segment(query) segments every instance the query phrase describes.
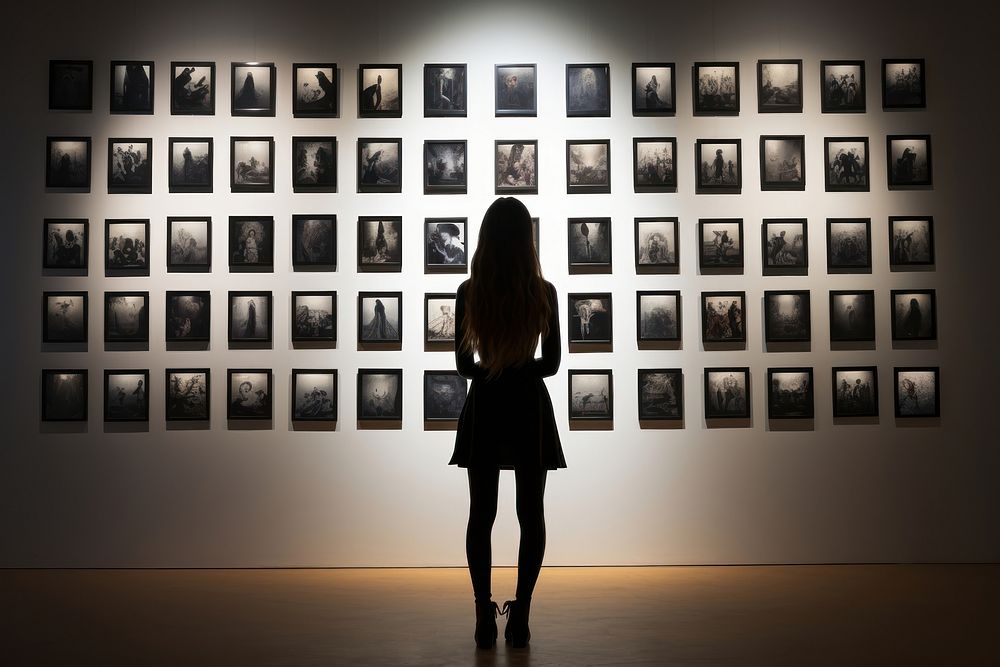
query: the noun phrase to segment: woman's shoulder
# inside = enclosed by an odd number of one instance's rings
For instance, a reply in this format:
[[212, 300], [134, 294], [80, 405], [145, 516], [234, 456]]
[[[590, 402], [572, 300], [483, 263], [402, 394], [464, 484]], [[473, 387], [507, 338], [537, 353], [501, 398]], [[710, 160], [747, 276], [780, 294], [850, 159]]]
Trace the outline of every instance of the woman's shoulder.
[[456, 296], [460, 294], [464, 293], [469, 282], [468, 278], [464, 279], [458, 286], [456, 290]]

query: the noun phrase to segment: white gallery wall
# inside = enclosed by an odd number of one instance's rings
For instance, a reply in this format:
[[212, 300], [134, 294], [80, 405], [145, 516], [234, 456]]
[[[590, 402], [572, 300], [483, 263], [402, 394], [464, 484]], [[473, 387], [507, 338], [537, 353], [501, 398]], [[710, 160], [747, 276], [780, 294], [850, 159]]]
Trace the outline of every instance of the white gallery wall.
[[[961, 3], [866, 3], [846, 9], [824, 2], [505, 2], [78, 3], [61, 1], [20, 7], [3, 28], [5, 64], [2, 254], [4, 324], [0, 329], [4, 393], [0, 406], [0, 566], [362, 566], [463, 564], [468, 484], [463, 470], [448, 466], [455, 432], [423, 430], [422, 371], [453, 368], [452, 354], [422, 349], [423, 294], [452, 291], [464, 276], [424, 274], [421, 230], [423, 217], [468, 216], [472, 251], [482, 214], [493, 199], [493, 140], [539, 139], [539, 194], [522, 197], [539, 223], [544, 274], [557, 286], [564, 319], [567, 292], [611, 291], [614, 299], [614, 352], [564, 354], [562, 369], [548, 380], [569, 468], [550, 473], [547, 490], [548, 564], [996, 561], [1000, 555], [1000, 458], [995, 420], [998, 398], [996, 222], [997, 96], [979, 10]], [[333, 432], [293, 430], [288, 411], [292, 368], [339, 368], [339, 423]], [[810, 289], [813, 339], [809, 351], [765, 352], [761, 300], [765, 289]], [[43, 351], [38, 308], [42, 290], [89, 290], [91, 312], [87, 352]], [[814, 367], [816, 418], [805, 430], [780, 430], [766, 419], [766, 369], [781, 366]], [[404, 393], [401, 430], [358, 430], [355, 415], [355, 378], [358, 367], [403, 368]], [[874, 350], [830, 350], [826, 292], [852, 288], [876, 290], [877, 340]], [[275, 417], [269, 430], [233, 430], [226, 423], [226, 368], [273, 368]], [[686, 404], [683, 428], [641, 429], [636, 414], [636, 368], [683, 367]], [[709, 428], [704, 418], [702, 368], [736, 365], [752, 369], [752, 421], [737, 428]], [[334, 350], [293, 349], [289, 335], [289, 293], [314, 288], [339, 292], [339, 343]], [[163, 339], [165, 290], [211, 289], [212, 341], [208, 351], [167, 351]], [[700, 340], [698, 298], [701, 290], [747, 290], [748, 338], [745, 350], [706, 351]], [[211, 423], [205, 428], [168, 428], [164, 420], [163, 369], [202, 366], [212, 368]], [[133, 289], [151, 292], [149, 351], [106, 351], [102, 342], [102, 293]], [[245, 288], [275, 292], [274, 343], [270, 350], [227, 349], [225, 293]], [[683, 342], [680, 350], [638, 350], [635, 335], [635, 290], [680, 289], [683, 295]], [[811, 241], [808, 276], [762, 276], [759, 225], [764, 217], [806, 217]], [[611, 368], [614, 374], [614, 430], [569, 430], [566, 369]], [[357, 351], [355, 298], [359, 290], [403, 290], [402, 351]], [[296, 119], [291, 116], [291, 63], [337, 61], [342, 79], [340, 119]], [[91, 229], [90, 270], [85, 278], [42, 275], [42, 219], [88, 217]], [[739, 60], [742, 98], [738, 117], [693, 117], [689, 68], [696, 60]], [[274, 273], [230, 274], [226, 255], [228, 215], [272, 214], [276, 236]], [[88, 194], [47, 193], [43, 185], [46, 135], [93, 136], [93, 186]], [[101, 248], [104, 218], [150, 218], [150, 276], [105, 278]], [[744, 166], [742, 195], [695, 195], [693, 147], [696, 138], [742, 138]], [[878, 365], [881, 415], [874, 423], [833, 423], [829, 369], [841, 365]], [[82, 426], [43, 424], [39, 419], [39, 370], [89, 368], [89, 421]], [[104, 425], [100, 379], [104, 368], [150, 368], [149, 427]], [[760, 192], [757, 143], [761, 134], [805, 134], [807, 187], [804, 192]], [[679, 216], [681, 269], [678, 275], [635, 275], [632, 224], [635, 216]], [[358, 215], [403, 215], [403, 272], [360, 275], [356, 270], [356, 222]], [[893, 418], [891, 369], [908, 365], [940, 365], [942, 418], [913, 425]], [[300, 195], [291, 189], [291, 136], [334, 135], [338, 138], [339, 192]], [[700, 275], [695, 252], [698, 218], [743, 217], [746, 248], [743, 275]], [[334, 273], [292, 272], [290, 216], [299, 213], [338, 215], [338, 267]], [[215, 137], [214, 194], [167, 194], [167, 141], [170, 136]], [[885, 134], [930, 133], [933, 140], [934, 188], [926, 191], [886, 190]], [[937, 263], [932, 272], [889, 271], [886, 224], [889, 215], [934, 215]], [[568, 275], [565, 219], [589, 214], [613, 219], [613, 274]], [[211, 274], [166, 273], [166, 217], [212, 215], [214, 254]], [[229, 193], [229, 136], [268, 135], [276, 139], [275, 194]], [[355, 153], [358, 136], [403, 137], [402, 194], [356, 194]], [[635, 136], [677, 136], [679, 184], [675, 194], [635, 194], [631, 182], [631, 141]], [[890, 341], [889, 289], [936, 288], [939, 338], [932, 344], [898, 346]], [[801, 58], [804, 62], [804, 111], [800, 114], [757, 114], [755, 75], [757, 58]], [[106, 194], [106, 140], [113, 137], [153, 137], [153, 194]], [[184, 59], [216, 61], [218, 93], [215, 116], [170, 116], [168, 63]], [[824, 193], [822, 173], [824, 136], [870, 137], [871, 192]], [[228, 94], [232, 60], [277, 63], [277, 115], [273, 118], [232, 118]], [[872, 218], [872, 274], [828, 275], [824, 234], [826, 217]], [[154, 116], [111, 116], [108, 111], [110, 59], [154, 59], [156, 64]], [[469, 194], [423, 196], [421, 154], [424, 139], [468, 139]], [[422, 65], [437, 62], [468, 63], [469, 114], [459, 120], [422, 117]], [[573, 138], [611, 139], [612, 194], [566, 195], [565, 140]], [[563, 68], [573, 62], [611, 63], [611, 118], [566, 118]], [[819, 60], [866, 60], [868, 111], [863, 114], [820, 114]], [[631, 62], [677, 62], [677, 116], [633, 118], [630, 102]], [[358, 119], [356, 96], [357, 64], [403, 64], [403, 118]], [[926, 57], [928, 107], [918, 111], [881, 111], [879, 64], [882, 57]], [[94, 111], [81, 113], [47, 111], [48, 59], [92, 59], [95, 64]], [[494, 118], [492, 65], [506, 62], [538, 63], [538, 117]], [[493, 562], [514, 563], [517, 540], [512, 473], [503, 473]]]

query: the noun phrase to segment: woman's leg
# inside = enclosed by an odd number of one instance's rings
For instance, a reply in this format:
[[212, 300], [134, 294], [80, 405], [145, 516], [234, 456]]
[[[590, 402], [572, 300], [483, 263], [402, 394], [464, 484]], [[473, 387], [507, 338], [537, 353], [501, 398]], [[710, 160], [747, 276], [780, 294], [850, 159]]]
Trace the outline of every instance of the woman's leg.
[[466, 553], [476, 602], [485, 602], [491, 600], [491, 534], [497, 511], [499, 475], [499, 467], [482, 466], [478, 467], [469, 466], [468, 471], [470, 498], [470, 508], [466, 539]]
[[518, 570], [516, 590], [516, 599], [521, 600], [530, 600], [539, 575], [544, 553], [546, 536], [545, 529], [543, 500], [547, 469], [524, 467], [515, 469], [516, 489], [516, 510], [521, 532], [518, 560]]

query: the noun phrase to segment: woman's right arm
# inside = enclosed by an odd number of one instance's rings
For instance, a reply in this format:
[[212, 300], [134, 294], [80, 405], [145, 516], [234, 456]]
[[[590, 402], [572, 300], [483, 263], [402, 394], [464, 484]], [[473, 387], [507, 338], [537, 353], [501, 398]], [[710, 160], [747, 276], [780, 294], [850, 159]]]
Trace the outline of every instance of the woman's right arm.
[[560, 321], [558, 309], [558, 295], [552, 283], [546, 283], [549, 290], [552, 308], [549, 320], [549, 332], [542, 341], [541, 352], [541, 357], [530, 362], [535, 372], [541, 377], [548, 377], [553, 375], [557, 372], [561, 362], [561, 344]]
[[464, 330], [465, 300], [465, 289], [466, 281], [459, 285], [456, 296], [455, 323], [455, 351], [456, 369], [462, 377], [474, 379], [485, 375], [485, 371], [475, 360], [472, 352], [460, 349]]

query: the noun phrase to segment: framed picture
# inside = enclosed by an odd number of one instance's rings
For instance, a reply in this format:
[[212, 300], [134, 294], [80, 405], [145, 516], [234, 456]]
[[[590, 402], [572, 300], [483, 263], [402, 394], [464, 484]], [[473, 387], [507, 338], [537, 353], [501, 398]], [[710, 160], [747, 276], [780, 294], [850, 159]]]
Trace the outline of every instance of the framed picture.
[[337, 265], [337, 216], [333, 214], [310, 215], [306, 214], [294, 214], [292, 218], [292, 265], [295, 270], [305, 267], [329, 267], [332, 271]]
[[908, 59], [882, 59], [882, 99], [883, 109], [914, 109], [926, 107], [926, 76], [925, 61], [922, 57]]
[[827, 222], [827, 260], [828, 270], [838, 270], [842, 272], [861, 273], [870, 272], [872, 264], [871, 257], [871, 218], [829, 218]]
[[456, 297], [455, 293], [426, 293], [424, 299], [424, 327], [425, 331], [424, 340], [426, 344], [445, 346], [453, 348], [456, 343], [455, 334], [455, 317]]
[[634, 188], [635, 192], [675, 192], [677, 187], [677, 177], [675, 160], [677, 151], [677, 142], [675, 137], [634, 137], [633, 142], [633, 168]]
[[294, 117], [319, 118], [335, 118], [339, 116], [339, 71], [336, 63], [293, 63], [292, 68], [292, 82], [293, 86], [292, 109]]
[[152, 138], [109, 138], [108, 143], [108, 193], [152, 193]]
[[609, 344], [613, 342], [612, 329], [612, 294], [608, 293], [568, 293], [568, 315], [569, 323], [568, 330], [569, 342], [573, 344]]
[[167, 217], [168, 246], [167, 251], [167, 272], [207, 272], [211, 271], [212, 251], [212, 225], [211, 218], [206, 216], [193, 216], [189, 217]]
[[49, 60], [49, 99], [48, 106], [49, 110], [82, 111], [92, 111], [93, 70], [93, 60]]
[[760, 173], [762, 191], [780, 191], [784, 190], [797, 191], [805, 190], [805, 135], [770, 135], [760, 137]]
[[894, 381], [894, 397], [895, 417], [900, 418], [940, 417], [940, 367], [895, 367], [893, 371]]
[[424, 194], [467, 194], [467, 142], [463, 140], [449, 141], [429, 141], [424, 141]]
[[844, 137], [842, 138], [824, 138], [824, 145], [826, 157], [825, 176], [825, 187], [827, 192], [868, 192], [870, 188], [868, 153], [868, 137]]
[[799, 367], [795, 368], [767, 368], [768, 390], [768, 419], [812, 419], [814, 415], [813, 369], [809, 367]]
[[520, 194], [538, 194], [538, 149], [537, 140], [495, 140], [495, 194], [499, 195]]
[[889, 189], [927, 188], [932, 187], [931, 139], [929, 135], [887, 135], [887, 176]]
[[496, 117], [509, 116], [528, 116], [533, 117], [537, 115], [536, 83], [537, 75], [537, 64], [497, 64], [495, 68], [495, 113]]
[[878, 398], [877, 366], [862, 366], [860, 367], [833, 367], [832, 374], [833, 418], [851, 417], [875, 417], [879, 415]]
[[764, 295], [765, 327], [765, 342], [809, 342], [811, 338], [811, 321], [810, 292], [806, 290], [782, 291], [765, 290]]
[[705, 413], [705, 419], [739, 418], [749, 419], [751, 414], [750, 371], [748, 367], [716, 367], [704, 369]]
[[568, 377], [568, 394], [569, 416], [570, 421], [585, 420], [613, 420], [613, 393], [612, 370], [608, 369], [571, 369], [567, 371]]
[[605, 271], [610, 273], [612, 260], [611, 249], [611, 220], [608, 216], [601, 218], [568, 218], [568, 255], [570, 272], [574, 269], [596, 269]]
[[359, 118], [400, 118], [402, 114], [402, 64], [360, 64], [358, 70], [358, 102]]
[[110, 64], [110, 114], [152, 114], [154, 107], [154, 77], [155, 65], [153, 61], [118, 60], [112, 60]]
[[166, 368], [165, 373], [165, 421], [208, 421], [210, 417], [210, 368]]
[[357, 192], [362, 193], [378, 192], [395, 193], [401, 193], [401, 164], [402, 138], [358, 138], [357, 181]]
[[337, 339], [337, 291], [292, 291], [291, 296], [291, 341], [296, 342], [311, 342], [334, 343]]
[[745, 291], [723, 291], [719, 292], [701, 292], [702, 312], [702, 339], [704, 343], [746, 343], [746, 295]]
[[165, 296], [165, 339], [167, 343], [196, 342], [209, 342], [211, 333], [211, 293], [207, 291], [168, 291]]
[[821, 74], [821, 109], [823, 113], [864, 113], [866, 108], [865, 65], [864, 60], [824, 60], [820, 62]]
[[89, 221], [85, 219], [44, 219], [43, 224], [43, 268], [47, 269], [68, 270], [77, 270], [85, 274], [88, 267], [89, 229]]
[[423, 403], [425, 421], [446, 422], [457, 422], [463, 409], [468, 389], [468, 381], [456, 371], [442, 370], [429, 370], [424, 372]]
[[149, 343], [149, 291], [119, 291], [111, 292], [104, 292], [104, 339], [106, 343]]
[[892, 322], [891, 331], [893, 341], [906, 340], [936, 340], [937, 336], [936, 321], [936, 291], [932, 289], [917, 289], [913, 290], [891, 290], [892, 314]]
[[88, 369], [43, 369], [41, 377], [41, 421], [58, 421], [77, 422], [88, 421]]
[[801, 113], [803, 108], [802, 87], [802, 59], [768, 59], [757, 61], [758, 113]]
[[663, 62], [659, 63], [644, 62], [632, 64], [632, 108], [634, 116], [670, 116], [675, 114], [676, 106], [676, 95], [675, 64]]
[[148, 422], [148, 399], [149, 369], [105, 369], [104, 374], [104, 421], [111, 422]]
[[792, 219], [764, 219], [762, 225], [762, 265], [765, 272], [777, 273], [805, 271], [808, 267], [808, 229], [807, 220], [802, 217]]
[[274, 63], [250, 62], [232, 62], [231, 67], [231, 116], [275, 117], [276, 97], [276, 68]]
[[228, 390], [227, 415], [228, 420], [269, 420], [273, 417], [272, 394], [272, 369], [227, 369]]
[[426, 218], [424, 233], [424, 264], [425, 272], [449, 272], [464, 273], [468, 270], [467, 249], [467, 217], [453, 217], [451, 218]]
[[539, 229], [539, 217], [531, 217], [532, 232], [532, 236], [534, 248], [537, 256], [540, 252]]
[[198, 192], [207, 193], [213, 191], [213, 166], [214, 160], [213, 137], [170, 137], [168, 149], [170, 162], [168, 178], [168, 188], [170, 193], [189, 192]]
[[693, 82], [694, 116], [734, 116], [739, 114], [740, 100], [739, 62], [695, 62], [693, 66]]
[[273, 320], [272, 291], [229, 291], [228, 296], [228, 339], [231, 344], [255, 343], [272, 343], [272, 324]]
[[274, 219], [270, 216], [229, 216], [229, 261], [230, 271], [259, 271], [268, 272], [273, 271]]
[[424, 117], [466, 117], [468, 105], [466, 80], [467, 74], [467, 64], [424, 64]]
[[566, 111], [567, 117], [610, 117], [610, 67], [608, 63], [599, 64], [566, 64]]
[[231, 191], [235, 193], [253, 192], [274, 193], [274, 177], [272, 169], [274, 161], [274, 137], [255, 137], [233, 136], [231, 140]]
[[588, 193], [611, 193], [610, 172], [610, 140], [566, 140], [566, 158], [567, 194]]
[[698, 139], [695, 145], [696, 167], [696, 192], [700, 194], [736, 194], [740, 192], [742, 185], [741, 139]]
[[699, 266], [703, 271], [707, 269], [742, 269], [744, 263], [743, 220], [738, 218], [726, 219], [699, 219], [698, 226], [699, 250]]
[[875, 341], [876, 332], [875, 311], [875, 295], [873, 290], [831, 290], [829, 298], [830, 302], [830, 338], [831, 342]]
[[68, 190], [85, 191], [89, 190], [91, 181], [91, 137], [52, 137], [46, 138], [46, 188]]
[[105, 271], [107, 276], [124, 275], [149, 275], [149, 234], [150, 224], [148, 219], [106, 219], [105, 224]]
[[338, 418], [338, 369], [292, 369], [292, 421], [307, 421], [336, 422]]
[[929, 266], [935, 264], [933, 230], [933, 216], [889, 216], [889, 234], [890, 266], [897, 268], [903, 268], [909, 266]]
[[360, 216], [358, 220], [358, 272], [400, 272], [402, 264], [402, 216]]
[[402, 292], [373, 292], [361, 291], [358, 296], [358, 338], [359, 344], [382, 343], [401, 345], [402, 339]]
[[387, 369], [359, 368], [357, 378], [357, 418], [362, 421], [375, 420], [402, 420], [402, 369]]
[[636, 329], [638, 342], [681, 341], [681, 292], [676, 290], [657, 290], [655, 291], [636, 291]]
[[635, 241], [635, 261], [637, 272], [664, 272], [670, 269], [679, 268], [679, 223], [677, 217], [640, 217], [634, 219]]
[[678, 368], [667, 368], [645, 369], [640, 368], [637, 373], [638, 381], [638, 420], [669, 421], [682, 420], [684, 415], [683, 402], [683, 371]]
[[321, 137], [311, 137], [294, 136], [292, 140], [292, 183], [294, 192], [337, 192], [337, 144], [336, 137], [329, 136]]
[[172, 61], [171, 66], [171, 85], [170, 106], [172, 115], [215, 115], [215, 62]]
[[42, 294], [42, 339], [44, 343], [86, 343], [88, 332], [88, 296], [86, 291], [53, 292], [47, 291]]

